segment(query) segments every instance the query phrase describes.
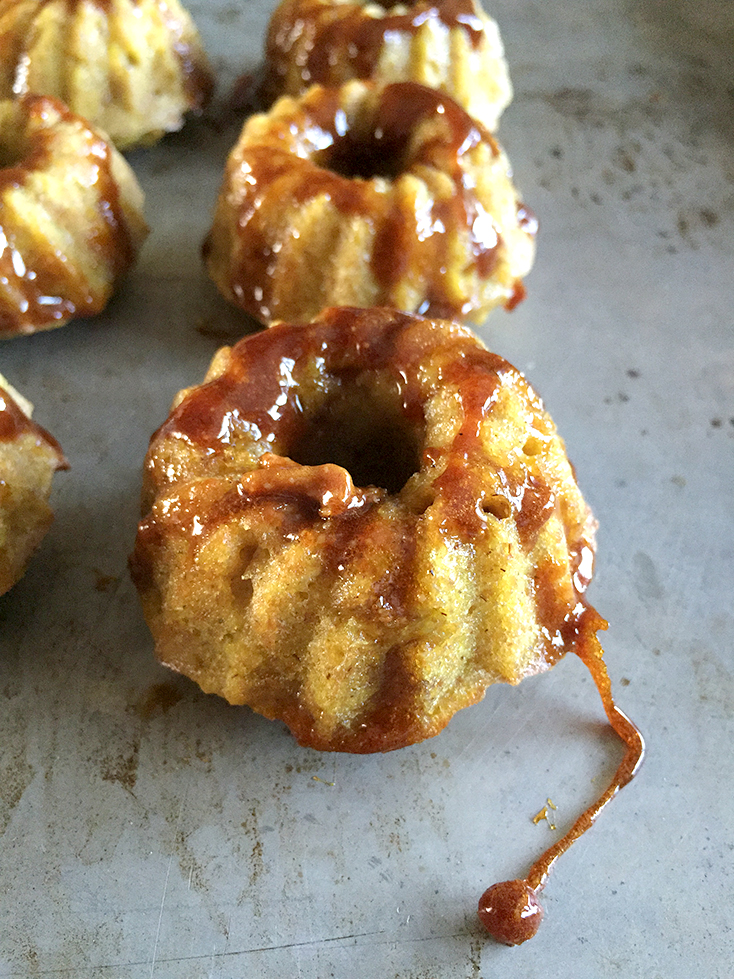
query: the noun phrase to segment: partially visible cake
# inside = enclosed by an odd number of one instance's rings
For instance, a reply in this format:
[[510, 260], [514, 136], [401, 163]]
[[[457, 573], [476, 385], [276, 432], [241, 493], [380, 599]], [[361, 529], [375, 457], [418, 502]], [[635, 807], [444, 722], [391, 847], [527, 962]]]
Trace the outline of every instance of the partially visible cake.
[[46, 96], [26, 96], [19, 99], [0, 101], [0, 336], [25, 334], [62, 325], [73, 318], [93, 316], [105, 307], [122, 275], [131, 267], [148, 231], [142, 214], [143, 194], [127, 162], [102, 134], [56, 100]]
[[48, 503], [53, 473], [67, 464], [57, 442], [43, 429], [31, 420], [32, 406], [0, 374], [0, 594], [5, 593], [23, 574], [31, 555], [47, 531], [54, 517]]
[[195, 25], [177, 0], [0, 0], [0, 99], [32, 93], [55, 96], [108, 135], [120, 149], [154, 142], [167, 132], [181, 129], [186, 112], [203, 108], [213, 90], [213, 77]]
[[266, 324], [278, 319], [308, 319], [328, 305], [390, 305], [405, 311], [480, 323], [498, 304], [511, 308], [524, 295], [523, 280], [534, 260], [536, 221], [517, 196], [507, 158], [491, 134], [446, 94], [411, 81], [383, 85], [353, 80], [334, 90], [315, 85], [299, 98], [282, 97], [267, 114], [250, 117], [230, 155], [204, 252], [208, 271], [225, 297]]
[[335, 87], [353, 78], [370, 79], [379, 82], [414, 81], [445, 91], [488, 129], [495, 130], [501, 113], [513, 96], [501, 38], [495, 21], [486, 14], [477, 0], [409, 0], [399, 3], [346, 0], [283, 0], [273, 13], [267, 33], [265, 95], [271, 99], [284, 94], [298, 96], [314, 83]]

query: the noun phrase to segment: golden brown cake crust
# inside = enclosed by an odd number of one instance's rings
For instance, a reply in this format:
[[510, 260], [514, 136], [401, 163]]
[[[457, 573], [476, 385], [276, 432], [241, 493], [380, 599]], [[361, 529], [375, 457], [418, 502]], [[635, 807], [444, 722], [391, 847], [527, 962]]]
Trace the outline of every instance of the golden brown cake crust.
[[499, 303], [511, 307], [523, 293], [522, 281], [534, 258], [535, 221], [519, 200], [511, 181], [509, 163], [493, 137], [447, 96], [411, 81], [381, 87], [353, 80], [337, 90], [315, 86], [297, 100], [285, 96], [265, 115], [251, 117], [229, 157], [211, 231], [203, 248], [208, 270], [224, 296], [261, 321], [309, 319], [329, 305], [390, 305], [409, 312], [479, 322]]
[[177, 0], [0, 0], [0, 99], [33, 93], [54, 96], [107, 134], [119, 149], [149, 144], [182, 126], [186, 111], [203, 109], [213, 91], [213, 77], [193, 21]]
[[391, 750], [439, 733], [457, 709], [477, 701], [492, 682], [512, 682], [550, 667], [573, 644], [593, 561], [595, 523], [577, 487], [561, 441], [538, 396], [510, 364], [490, 352], [465, 328], [383, 309], [329, 309], [311, 324], [278, 325], [217, 353], [204, 384], [180, 393], [169, 418], [151, 440], [145, 469], [144, 513], [130, 565], [161, 661], [195, 680], [203, 689], [286, 722], [301, 743], [320, 749], [362, 752]]
[[142, 215], [143, 194], [130, 167], [105, 137], [55, 99], [42, 96], [26, 96], [20, 99], [0, 101], [0, 336], [13, 336], [61, 326], [71, 319], [97, 314], [105, 307], [117, 283], [133, 263], [148, 231]]
[[489, 130], [495, 130], [501, 112], [510, 103], [512, 91], [501, 39], [495, 22], [485, 14], [477, 0], [410, 0], [401, 4], [355, 2], [351, 0], [283, 0], [273, 12], [267, 33], [264, 92], [269, 101], [285, 94], [299, 96], [312, 84], [336, 87], [353, 78], [380, 82], [415, 81], [446, 92]]
[[53, 473], [58, 469], [66, 467], [66, 462], [56, 439], [30, 419], [31, 406], [0, 376], [0, 594], [4, 594], [22, 575], [31, 555], [49, 528], [53, 517], [48, 501]]

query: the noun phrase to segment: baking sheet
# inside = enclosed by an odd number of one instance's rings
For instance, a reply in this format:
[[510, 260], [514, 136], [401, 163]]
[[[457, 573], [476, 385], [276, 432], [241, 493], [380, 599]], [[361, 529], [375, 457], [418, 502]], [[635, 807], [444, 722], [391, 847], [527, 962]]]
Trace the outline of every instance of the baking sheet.
[[[574, 657], [518, 688], [495, 688], [432, 741], [384, 756], [346, 757], [298, 748], [284, 728], [209, 696], [158, 666], [125, 565], [136, 528], [141, 463], [149, 437], [179, 388], [200, 379], [217, 345], [235, 340], [247, 323], [220, 300], [202, 272], [199, 253], [228, 149], [240, 125], [227, 113], [226, 94], [236, 77], [257, 65], [269, 3], [190, 2], [220, 79], [220, 101], [207, 117], [130, 160], [146, 191], [151, 234], [135, 272], [104, 316], [56, 332], [2, 343], [2, 371], [36, 406], [36, 418], [59, 438], [73, 467], [54, 482], [55, 524], [24, 578], [0, 603], [0, 976], [185, 977], [421, 979], [729, 976], [734, 950], [729, 902], [733, 853], [734, 437], [732, 59], [734, 10], [717, 0], [567, 0], [562, 4], [499, 0], [491, 8], [503, 32], [517, 95], [499, 129], [525, 197], [541, 218], [538, 260], [527, 282], [529, 297], [513, 314], [494, 313], [480, 335], [525, 372], [547, 401], [600, 524], [598, 570], [589, 598], [612, 623], [603, 640], [619, 703], [648, 735], [649, 753], [641, 773], [557, 867], [544, 894], [547, 918], [535, 940], [512, 951], [486, 940], [475, 917], [476, 899], [490, 882], [523, 875], [533, 860], [601, 790], [621, 757], [588, 676]], [[557, 831], [531, 819], [551, 797]]]

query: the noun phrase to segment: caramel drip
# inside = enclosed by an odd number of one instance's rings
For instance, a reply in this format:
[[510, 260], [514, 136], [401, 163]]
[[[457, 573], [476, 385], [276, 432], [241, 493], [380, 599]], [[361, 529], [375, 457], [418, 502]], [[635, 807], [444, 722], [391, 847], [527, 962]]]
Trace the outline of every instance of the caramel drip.
[[489, 415], [498, 395], [500, 371], [508, 365], [496, 355], [490, 354], [490, 370], [477, 370], [478, 364], [472, 364], [471, 354], [464, 360], [452, 364], [447, 374], [447, 382], [454, 386], [461, 400], [463, 422], [450, 447], [444, 470], [435, 482], [435, 489], [443, 498], [452, 500], [451, 518], [454, 525], [465, 539], [471, 539], [482, 531], [484, 523], [478, 508], [478, 487], [467, 480], [467, 472], [473, 468], [483, 449], [480, 437], [481, 427]]
[[536, 896], [545, 887], [550, 873], [557, 860], [593, 825], [599, 815], [626, 784], [634, 777], [643, 761], [645, 746], [641, 733], [613, 700], [610, 681], [603, 658], [603, 651], [595, 631], [603, 621], [591, 607], [587, 607], [577, 624], [577, 640], [575, 652], [590, 671], [602, 701], [609, 723], [626, 747], [625, 755], [608, 787], [600, 797], [579, 816], [569, 831], [533, 864], [525, 879], [500, 882], [487, 889], [479, 902], [478, 914], [485, 928], [499, 941], [509, 945], [520, 944], [535, 935], [544, 914]]
[[320, 750], [337, 750], [355, 753], [369, 753], [390, 751], [425, 738], [424, 720], [419, 706], [424, 692], [421, 680], [410, 667], [401, 635], [411, 604], [414, 587], [415, 534], [402, 522], [391, 524], [380, 517], [378, 507], [371, 507], [369, 500], [364, 508], [342, 511], [336, 520], [331, 520], [321, 555], [324, 579], [330, 590], [337, 587], [346, 567], [351, 565], [356, 553], [384, 549], [395, 556], [394, 564], [380, 580], [375, 581], [365, 601], [371, 604], [371, 614], [394, 639], [395, 644], [386, 651], [375, 692], [360, 714], [359, 723], [352, 730], [344, 729], [341, 737], [333, 732], [327, 736], [320, 734], [312, 716], [303, 705], [290, 705], [281, 715], [300, 742]]
[[[558, 505], [552, 488], [526, 464], [497, 470], [497, 496], [486, 495], [484, 485], [473, 485], [467, 474], [477, 465], [485, 450], [480, 435], [482, 427], [492, 415], [503, 378], [513, 379], [514, 368], [497, 355], [482, 350], [474, 364], [471, 355], [446, 370], [446, 383], [454, 385], [461, 400], [464, 420], [450, 447], [445, 468], [434, 484], [436, 491], [451, 501], [451, 521], [463, 539], [470, 540], [484, 529], [484, 510], [500, 517], [514, 519], [520, 542], [526, 553], [531, 554], [542, 529]], [[551, 667], [577, 642], [580, 619], [586, 608], [581, 599], [590, 581], [593, 562], [593, 545], [584, 536], [583, 527], [578, 538], [568, 540], [576, 604], [569, 608], [563, 583], [568, 573], [568, 568], [553, 561], [538, 562], [534, 580], [537, 613], [545, 638], [544, 660]], [[534, 395], [530, 395], [534, 407], [540, 415], [543, 403]]]
[[106, 227], [99, 236], [88, 236], [95, 243], [95, 249], [102, 261], [110, 268], [113, 279], [117, 279], [135, 260], [135, 250], [130, 229], [125, 216], [120, 197], [120, 188], [113, 174], [111, 157], [114, 149], [103, 139], [97, 136], [91, 151], [100, 162], [97, 181], [97, 192], [98, 196], [97, 209], [103, 220]]
[[[387, 293], [410, 272], [414, 278], [433, 283], [432, 292], [420, 311], [425, 316], [447, 318], [464, 315], [466, 310], [455, 305], [441, 290], [442, 278], [435, 275], [435, 270], [450, 266], [450, 235], [437, 229], [464, 228], [468, 229], [469, 263], [483, 280], [490, 276], [496, 264], [499, 236], [492, 222], [486, 222], [472, 187], [468, 186], [462, 158], [483, 140], [490, 142], [494, 155], [499, 151], [494, 140], [451, 99], [416, 83], [388, 85], [383, 92], [369, 138], [374, 144], [374, 156], [377, 161], [383, 154], [398, 159], [422, 124], [439, 115], [444, 120], [432, 139], [421, 141], [417, 152], [404, 163], [403, 172], [418, 172], [424, 165], [448, 175], [455, 186], [451, 197], [432, 201], [429, 225], [436, 230], [425, 236], [423, 243], [417, 240], [414, 214], [408, 214], [396, 199], [378, 230], [370, 265], [376, 279]], [[374, 139], [373, 133], [381, 133], [380, 141]]]
[[504, 304], [505, 311], [511, 312], [526, 298], [527, 294], [524, 284], [521, 280], [517, 280], [513, 286], [513, 290], [511, 295]]

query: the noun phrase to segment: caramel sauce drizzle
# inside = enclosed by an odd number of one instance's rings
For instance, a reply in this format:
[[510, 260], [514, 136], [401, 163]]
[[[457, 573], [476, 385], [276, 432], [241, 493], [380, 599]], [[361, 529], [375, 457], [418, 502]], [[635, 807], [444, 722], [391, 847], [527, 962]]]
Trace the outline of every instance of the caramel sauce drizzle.
[[568, 832], [558, 841], [546, 850], [531, 867], [526, 878], [496, 883], [486, 890], [479, 901], [478, 912], [480, 920], [489, 933], [498, 941], [510, 945], [520, 944], [536, 935], [543, 916], [543, 910], [536, 895], [545, 887], [551, 871], [557, 861], [594, 823], [600, 814], [624, 786], [635, 776], [643, 761], [645, 750], [644, 738], [635, 725], [615, 703], [612, 694], [611, 683], [603, 658], [603, 650], [596, 634], [597, 629], [607, 625], [595, 611], [588, 605], [578, 621], [575, 652], [590, 671], [602, 701], [609, 723], [626, 747], [625, 754], [613, 778], [602, 795], [578, 817]]

